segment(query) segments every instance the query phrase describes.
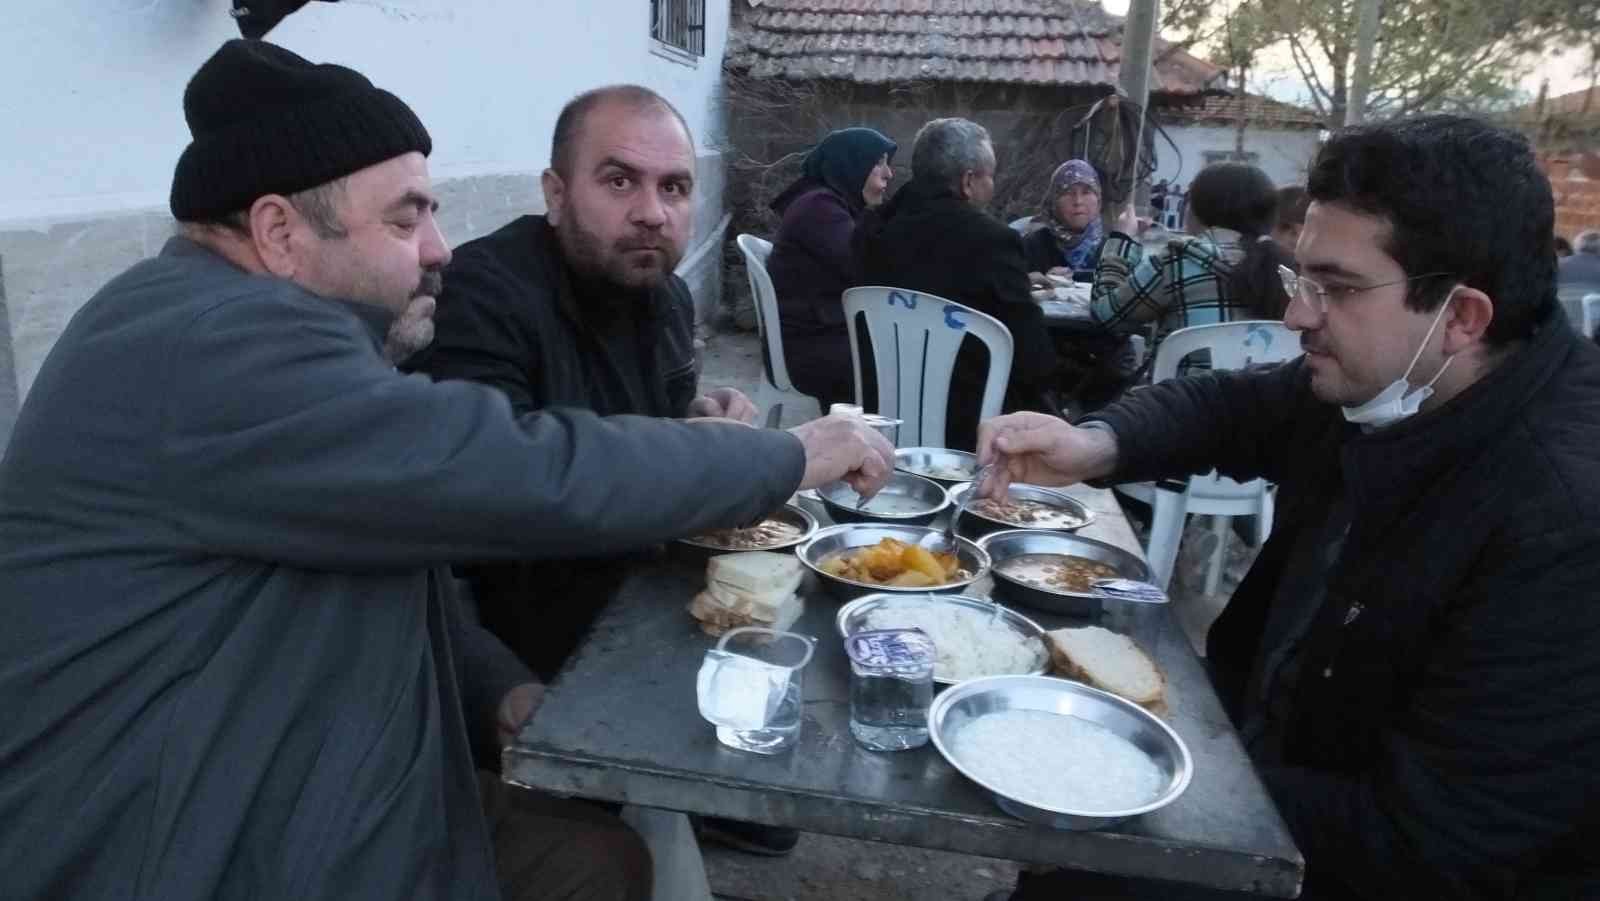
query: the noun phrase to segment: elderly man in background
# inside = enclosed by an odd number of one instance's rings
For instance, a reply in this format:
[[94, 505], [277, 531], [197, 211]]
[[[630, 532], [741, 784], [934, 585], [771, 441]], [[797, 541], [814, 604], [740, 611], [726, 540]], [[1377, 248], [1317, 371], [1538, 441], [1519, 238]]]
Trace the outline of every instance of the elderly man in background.
[[108, 284], [71, 319], [34, 382], [0, 467], [0, 710], [7, 712], [0, 736], [0, 869], [8, 898], [407, 899], [648, 898], [650, 860], [637, 838], [580, 810], [547, 808], [535, 829], [485, 819], [506, 813], [502, 786], [475, 776], [473, 749], [490, 758], [539, 697], [517, 659], [463, 616], [440, 563], [615, 552], [689, 532], [746, 523], [782, 503], [795, 489], [847, 475], [871, 491], [888, 476], [890, 448], [862, 424], [826, 419], [787, 434], [728, 423], [684, 423], [567, 411], [517, 416], [498, 390], [397, 374], [391, 358], [423, 345], [448, 250], [435, 222], [426, 130], [404, 103], [343, 66], [317, 65], [262, 41], [230, 41], [200, 68], [183, 95], [193, 140], [178, 162], [170, 202], [183, 234]]
[[1588, 230], [1576, 236], [1574, 244], [1574, 253], [1558, 262], [1557, 285], [1562, 288], [1577, 287], [1591, 288], [1595, 293], [1600, 293], [1600, 230]]
[[[879, 211], [869, 212], [857, 234], [861, 284], [888, 286], [936, 295], [972, 308], [998, 319], [1009, 329], [1015, 345], [1006, 403], [1006, 409], [1041, 409], [1058, 364], [1040, 309], [1031, 299], [1027, 262], [1019, 235], [985, 211], [994, 196], [997, 161], [988, 131], [965, 118], [931, 120], [917, 133], [912, 153], [912, 179]], [[971, 449], [974, 445], [988, 356], [975, 339], [968, 338], [959, 352], [951, 382], [945, 441], [947, 447]]]

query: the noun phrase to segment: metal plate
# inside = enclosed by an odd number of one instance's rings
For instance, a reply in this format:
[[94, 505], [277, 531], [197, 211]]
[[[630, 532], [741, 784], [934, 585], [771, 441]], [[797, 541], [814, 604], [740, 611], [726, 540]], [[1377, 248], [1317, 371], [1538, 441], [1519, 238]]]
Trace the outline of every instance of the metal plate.
[[924, 526], [865, 523], [850, 523], [821, 528], [805, 543], [795, 549], [803, 564], [815, 572], [829, 590], [842, 597], [849, 598], [874, 593], [917, 594], [957, 592], [988, 573], [990, 569], [989, 555], [972, 541], [958, 536], [956, 553], [960, 567], [970, 573], [972, 577], [935, 587], [895, 587], [862, 582], [837, 577], [820, 570], [820, 563], [837, 553], [874, 545], [884, 538], [892, 538], [908, 543], [930, 545], [944, 542], [944, 530]]
[[978, 465], [974, 454], [963, 451], [930, 447], [898, 448], [895, 453], [895, 466], [897, 470], [933, 480], [947, 486], [969, 481], [977, 475]]
[[[1074, 525], [1029, 525], [1016, 523], [986, 515], [971, 507], [964, 511], [966, 515], [989, 525], [1007, 529], [1025, 529], [1043, 531], [1070, 531], [1082, 528], [1093, 522], [1096, 515], [1085, 505], [1061, 492], [1039, 486], [1020, 484], [1011, 484], [1008, 489], [1008, 497], [1013, 500], [1031, 500], [1068, 513], [1078, 522]], [[961, 500], [972, 487], [970, 482], [951, 487], [948, 491], [952, 505], [959, 505]]]
[[[931, 604], [940, 604], [965, 608], [985, 617], [994, 616], [998, 610], [999, 620], [1023, 638], [1035, 638], [1042, 643], [1045, 630], [1030, 619], [1014, 611], [983, 598], [956, 594], [922, 594], [884, 593], [880, 592], [858, 598], [844, 605], [836, 614], [835, 623], [840, 635], [847, 639], [852, 635], [866, 629], [865, 620], [871, 612], [888, 607], [917, 606]], [[1038, 666], [1027, 674], [1043, 674], [1050, 664], [1046, 649]], [[957, 684], [956, 680], [939, 677], [936, 670], [934, 682], [945, 685]]]
[[1149, 567], [1137, 555], [1103, 542], [1070, 533], [1025, 529], [1014, 529], [994, 532], [980, 538], [978, 544], [990, 554], [996, 592], [1009, 601], [1045, 611], [1077, 616], [1098, 614], [1106, 604], [1127, 602], [1112, 601], [1092, 591], [1078, 593], [1044, 588], [1017, 580], [1000, 571], [999, 564], [1004, 560], [1027, 554], [1064, 554], [1104, 563], [1114, 568], [1119, 578], [1143, 582], [1150, 579]]
[[818, 495], [829, 515], [837, 522], [877, 522], [922, 525], [930, 522], [949, 505], [948, 495], [944, 487], [935, 481], [903, 472], [894, 472], [879, 493], [858, 510], [859, 495], [848, 483], [841, 481], [829, 483], [818, 488]]
[[731, 547], [711, 541], [704, 540], [709, 536], [703, 535], [678, 539], [681, 544], [718, 553], [732, 553], [750, 551], [769, 551], [782, 550], [798, 546], [808, 540], [818, 530], [818, 521], [812, 514], [797, 505], [790, 503], [764, 518], [764, 520], [777, 520], [800, 528], [801, 533], [798, 537], [759, 547]]
[[[932, 741], [942, 756], [966, 777], [986, 789], [1002, 809], [1019, 818], [1063, 829], [1099, 829], [1166, 807], [1183, 794], [1191, 780], [1193, 765], [1189, 750], [1177, 733], [1150, 712], [1120, 697], [1071, 681], [1050, 676], [990, 676], [963, 682], [939, 694], [929, 709], [928, 720]], [[1028, 798], [1004, 795], [976, 775], [951, 752], [950, 743], [960, 730], [984, 715], [1008, 710], [1032, 710], [1077, 717], [1101, 726], [1130, 742], [1153, 762], [1163, 775], [1165, 786], [1153, 800], [1138, 807], [1121, 810], [1099, 811], [1053, 807]]]

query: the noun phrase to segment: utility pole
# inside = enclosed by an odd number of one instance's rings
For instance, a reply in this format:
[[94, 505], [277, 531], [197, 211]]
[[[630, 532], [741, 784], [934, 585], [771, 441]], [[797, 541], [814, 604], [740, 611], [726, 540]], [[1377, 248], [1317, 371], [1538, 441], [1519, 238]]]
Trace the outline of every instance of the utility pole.
[[[1119, 86], [1129, 102], [1137, 105], [1142, 117], [1135, 157], [1142, 152], [1144, 124], [1147, 119], [1154, 41], [1157, 29], [1159, 0], [1131, 0], [1124, 24], [1121, 60], [1119, 67]], [[1148, 186], [1137, 182], [1129, 186], [1128, 197], [1147, 203]]]
[[1355, 125], [1363, 121], [1372, 79], [1372, 62], [1378, 30], [1381, 7], [1381, 0], [1360, 0], [1358, 11], [1357, 43], [1350, 89], [1347, 99], [1344, 125]]

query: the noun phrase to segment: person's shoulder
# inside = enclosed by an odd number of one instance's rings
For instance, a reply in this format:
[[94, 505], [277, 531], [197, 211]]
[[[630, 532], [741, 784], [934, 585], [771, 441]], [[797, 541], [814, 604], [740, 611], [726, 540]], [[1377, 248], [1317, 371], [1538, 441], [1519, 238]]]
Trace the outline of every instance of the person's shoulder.
[[555, 295], [558, 283], [558, 251], [553, 233], [542, 216], [525, 215], [488, 234], [460, 245], [452, 252], [452, 260], [445, 270], [440, 305], [442, 312], [451, 305], [468, 303], [498, 305], [512, 299]]

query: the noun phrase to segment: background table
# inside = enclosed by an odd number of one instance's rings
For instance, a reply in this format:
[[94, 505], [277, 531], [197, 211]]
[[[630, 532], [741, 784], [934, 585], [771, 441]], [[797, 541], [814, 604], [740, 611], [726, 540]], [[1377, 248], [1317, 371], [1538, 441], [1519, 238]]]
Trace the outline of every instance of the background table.
[[[684, 610], [704, 582], [704, 563], [665, 558], [632, 572], [548, 691], [542, 707], [504, 756], [508, 781], [560, 794], [796, 827], [804, 830], [1109, 873], [1149, 877], [1284, 897], [1297, 893], [1304, 863], [1250, 763], [1185, 636], [1168, 610], [1154, 607], [1133, 626], [1133, 635], [1158, 661], [1169, 677], [1170, 722], [1194, 757], [1193, 783], [1177, 803], [1108, 832], [1057, 831], [1011, 818], [998, 809], [988, 795], [949, 766], [931, 745], [906, 752], [871, 752], [858, 747], [848, 730], [848, 665], [833, 622], [839, 604], [810, 580], [804, 590], [808, 609], [794, 629], [819, 638], [815, 656], [806, 671], [804, 720], [798, 746], [771, 758], [723, 748], [697, 712], [694, 679], [704, 651], [714, 644]], [[1134, 536], [1110, 492], [1078, 487], [1071, 492], [1098, 514], [1083, 534], [1138, 552]], [[1068, 621], [1018, 608], [1048, 629]]]

